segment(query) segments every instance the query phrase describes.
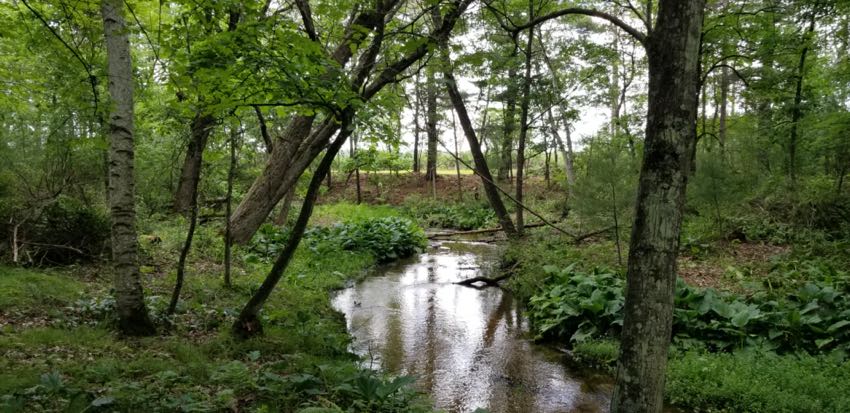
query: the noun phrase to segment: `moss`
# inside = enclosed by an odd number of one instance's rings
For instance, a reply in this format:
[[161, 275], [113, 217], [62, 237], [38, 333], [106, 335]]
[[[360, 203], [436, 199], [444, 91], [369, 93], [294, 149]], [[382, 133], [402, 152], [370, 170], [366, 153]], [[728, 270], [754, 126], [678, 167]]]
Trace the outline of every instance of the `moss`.
[[27, 309], [34, 309], [38, 307], [44, 309], [66, 305], [78, 298], [85, 289], [85, 284], [64, 273], [53, 271], [40, 271], [28, 269], [7, 267], [0, 267], [0, 312], [13, 310], [20, 311]]

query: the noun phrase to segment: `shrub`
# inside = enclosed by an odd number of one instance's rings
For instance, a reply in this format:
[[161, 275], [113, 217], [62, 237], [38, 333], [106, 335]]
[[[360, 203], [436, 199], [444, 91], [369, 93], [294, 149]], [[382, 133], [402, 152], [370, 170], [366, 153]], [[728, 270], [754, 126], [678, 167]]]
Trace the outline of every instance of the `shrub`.
[[43, 208], [35, 218], [22, 223], [18, 229], [19, 257], [33, 265], [65, 265], [79, 262], [95, 260], [107, 251], [110, 232], [109, 221], [105, 214], [98, 210], [84, 205], [73, 198], [61, 196], [54, 202]]
[[418, 198], [408, 198], [405, 203], [406, 213], [416, 219], [425, 226], [435, 228], [445, 228], [463, 230], [470, 230], [496, 225], [496, 216], [492, 209], [485, 203], [476, 202], [448, 204], [441, 201], [425, 200]]
[[[304, 242], [309, 249], [316, 251], [335, 249], [366, 251], [373, 255], [377, 262], [387, 262], [413, 255], [427, 245], [427, 240], [422, 229], [408, 219], [395, 217], [385, 217], [383, 218], [371, 218], [360, 221], [337, 224], [327, 227], [313, 227], [305, 232]], [[252, 253], [268, 259], [275, 257], [289, 237], [289, 230], [281, 231], [272, 226], [263, 226], [249, 246]]]
[[549, 288], [529, 300], [529, 318], [534, 325], [539, 337], [550, 336], [569, 337], [570, 341], [581, 342], [588, 338], [618, 333], [623, 321], [621, 310], [624, 303], [623, 289], [624, 280], [616, 274], [601, 270], [588, 273], [579, 272], [572, 265], [564, 269], [545, 265], [544, 270], [549, 276]]
[[386, 262], [411, 256], [427, 245], [427, 240], [422, 229], [408, 219], [393, 217], [370, 219], [354, 223], [339, 224], [329, 227], [315, 227], [305, 235], [311, 248], [316, 248], [324, 244], [337, 245], [346, 250], [354, 250], [369, 251], [378, 262]]
[[[819, 282], [808, 282], [788, 294], [780, 295], [763, 292], [746, 297], [688, 286], [680, 279], [676, 288], [673, 328], [674, 339], [681, 343], [693, 342], [714, 350], [723, 350], [756, 346], [779, 351], [803, 351], [814, 354], [833, 350], [850, 351], [850, 303], [846, 293], [850, 288], [850, 279], [843, 276]], [[594, 337], [617, 336], [622, 325], [622, 310], [624, 302], [624, 279], [611, 272], [598, 269], [588, 273], [578, 271], [572, 266], [562, 269], [547, 265], [544, 270], [548, 275], [541, 292], [529, 300], [529, 316], [540, 338], [567, 338], [572, 342], [580, 342]]]

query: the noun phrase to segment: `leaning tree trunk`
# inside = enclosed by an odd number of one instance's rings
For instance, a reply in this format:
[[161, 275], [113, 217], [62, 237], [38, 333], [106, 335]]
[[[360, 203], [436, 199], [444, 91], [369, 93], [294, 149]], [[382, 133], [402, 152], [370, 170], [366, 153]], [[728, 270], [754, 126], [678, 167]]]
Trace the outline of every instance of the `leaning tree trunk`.
[[628, 275], [623, 327], [615, 390], [612, 400], [611, 412], [660, 412], [663, 405], [663, 393], [669, 343], [671, 338], [676, 271], [676, 262], [687, 180], [691, 170], [696, 142], [696, 122], [698, 107], [699, 51], [705, 0], [664, 0], [659, 3], [657, 27], [645, 38], [649, 65], [648, 107], [643, 166], [641, 170], [628, 261]]
[[237, 337], [243, 339], [262, 334], [263, 329], [259, 316], [259, 312], [281, 278], [304, 234], [323, 180], [325, 175], [330, 169], [334, 158], [345, 141], [352, 132], [350, 118], [352, 114], [348, 113], [346, 118], [342, 121], [343, 125], [337, 137], [330, 145], [312, 177], [298, 217], [292, 229], [286, 244], [279, 254], [272, 268], [263, 283], [241, 311], [236, 321], [232, 327], [232, 333]]
[[[308, 166], [325, 148], [329, 140], [340, 126], [331, 120], [314, 127], [315, 116], [299, 115], [292, 118], [282, 136], [274, 143], [271, 153], [261, 174], [257, 177], [232, 215], [232, 242], [243, 244], [249, 241], [274, 208], [290, 189]], [[341, 41], [329, 57], [344, 68], [358, 47], [368, 36], [374, 27], [385, 18], [383, 13], [365, 10], [350, 22]]]
[[132, 65], [128, 32], [123, 15], [123, 2], [119, 0], [102, 0], [101, 6], [107, 54], [108, 91], [112, 100], [108, 122], [109, 140], [108, 169], [109, 174], [108, 197], [111, 219], [111, 237], [114, 272], [114, 291], [120, 331], [127, 335], [141, 336], [155, 334], [155, 329], [146, 309], [137, 256], [138, 243], [135, 224], [134, 189], [134, 130]]
[[437, 133], [437, 93], [433, 69], [427, 68], [428, 73], [426, 83], [426, 122], [427, 144], [426, 173], [424, 179], [430, 182], [435, 180], [437, 175], [437, 142], [438, 138]]
[[184, 212], [189, 211], [192, 207], [193, 197], [199, 181], [202, 164], [203, 154], [206, 144], [216, 120], [212, 115], [197, 113], [191, 124], [190, 139], [186, 152], [180, 178], [177, 189], [175, 193], [173, 208], [175, 212]]
[[448, 55], [444, 50], [444, 65], [443, 74], [448, 93], [468, 142], [475, 166], [476, 172], [482, 179], [482, 184], [489, 202], [495, 213], [505, 234], [510, 238], [517, 238], [517, 232], [500, 196], [499, 192], [481, 149], [462, 97], [457, 87], [456, 81], [452, 72], [452, 66]]

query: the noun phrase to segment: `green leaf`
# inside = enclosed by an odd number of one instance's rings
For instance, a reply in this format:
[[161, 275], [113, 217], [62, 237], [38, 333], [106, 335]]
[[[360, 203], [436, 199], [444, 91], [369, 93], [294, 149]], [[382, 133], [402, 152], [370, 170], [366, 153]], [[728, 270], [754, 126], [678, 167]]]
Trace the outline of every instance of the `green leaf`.
[[836, 322], [831, 325], [827, 328], [827, 332], [832, 333], [848, 325], [850, 325], [850, 320], [842, 320], [837, 322]]

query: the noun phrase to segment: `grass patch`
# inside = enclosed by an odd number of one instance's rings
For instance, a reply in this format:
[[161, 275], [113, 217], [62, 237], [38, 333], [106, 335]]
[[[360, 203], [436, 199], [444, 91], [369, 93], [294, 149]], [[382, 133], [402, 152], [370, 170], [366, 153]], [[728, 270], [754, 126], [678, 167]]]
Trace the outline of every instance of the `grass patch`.
[[846, 391], [850, 386], [850, 363], [836, 361], [828, 357], [801, 355], [778, 356], [771, 353], [743, 352], [728, 354], [711, 354], [691, 352], [673, 358], [670, 362], [667, 375], [666, 398], [673, 404], [692, 411], [772, 413], [777, 412], [850, 412], [850, 395]]
[[[109, 278], [87, 277], [83, 282], [59, 273], [15, 269], [12, 275], [0, 277], [4, 289], [0, 297], [25, 314], [51, 297], [70, 308], [50, 314], [44, 327], [23, 326], [0, 334], [0, 411], [19, 412], [42, 411], [275, 411], [296, 412], [308, 407], [336, 407], [340, 411], [403, 412], [431, 411], [421, 395], [408, 388], [406, 382], [361, 369], [348, 348], [350, 341], [343, 316], [331, 308], [328, 293], [344, 286], [348, 280], [362, 278], [377, 260], [369, 249], [312, 248], [303, 243], [261, 314], [266, 335], [246, 341], [235, 341], [228, 332], [238, 312], [266, 276], [272, 264], [266, 261], [246, 262], [239, 254], [233, 278], [234, 289], [224, 288], [214, 254], [205, 260], [190, 261], [183, 293], [170, 331], [161, 328], [160, 336], [137, 339], [121, 339], [112, 332], [109, 321], [115, 310], [108, 294]], [[148, 305], [154, 318], [161, 318], [174, 282], [173, 251], [164, 246], [180, 237], [179, 222], [162, 222], [155, 227], [163, 242], [148, 245], [150, 263], [163, 263], [162, 269], [145, 274]], [[326, 215], [354, 219], [389, 215], [389, 209], [346, 205], [329, 208]], [[12, 298], [5, 291], [22, 291]]]
[[0, 267], [0, 312], [15, 310], [32, 309], [37, 307], [62, 306], [74, 301], [85, 289], [85, 284], [68, 275], [59, 272], [7, 267]]
[[[765, 413], [794, 412], [850, 412], [850, 395], [845, 390], [850, 387], [850, 361], [840, 361], [838, 357], [801, 355], [778, 355], [768, 352], [742, 351], [731, 353], [710, 353], [698, 351], [679, 351], [673, 350], [668, 363], [665, 398], [669, 404], [694, 412]], [[611, 340], [594, 340], [575, 345], [572, 351], [574, 359], [582, 364], [614, 373], [619, 349], [618, 342]]]
[[311, 218], [310, 222], [315, 225], [327, 226], [336, 223], [357, 221], [361, 221], [369, 219], [401, 216], [400, 211], [396, 208], [386, 205], [379, 205], [357, 204], [344, 202], [338, 203], [317, 205]]

